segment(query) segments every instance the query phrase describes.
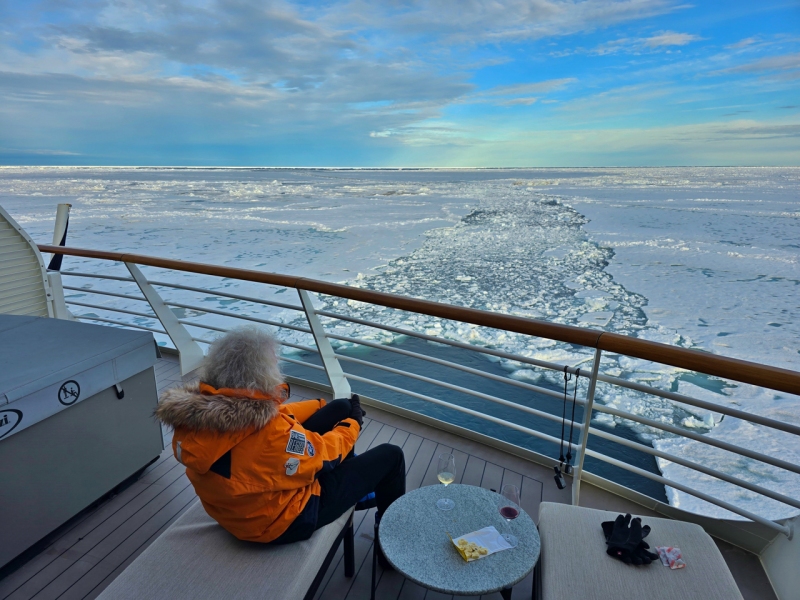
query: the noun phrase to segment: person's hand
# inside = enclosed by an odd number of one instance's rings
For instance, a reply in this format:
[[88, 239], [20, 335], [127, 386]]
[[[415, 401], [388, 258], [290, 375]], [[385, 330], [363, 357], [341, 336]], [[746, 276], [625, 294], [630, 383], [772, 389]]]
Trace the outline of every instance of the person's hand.
[[351, 405], [351, 412], [349, 417], [353, 419], [361, 426], [363, 425], [363, 416], [367, 413], [361, 408], [359, 396], [357, 394], [353, 394], [349, 401]]

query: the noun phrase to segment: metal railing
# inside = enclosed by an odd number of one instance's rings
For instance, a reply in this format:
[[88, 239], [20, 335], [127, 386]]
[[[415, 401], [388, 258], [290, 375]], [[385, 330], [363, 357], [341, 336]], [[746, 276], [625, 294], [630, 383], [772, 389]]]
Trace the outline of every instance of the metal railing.
[[[287, 363], [325, 372], [335, 398], [350, 395], [350, 381], [366, 384], [476, 418], [558, 446], [564, 440], [516, 421], [370, 377], [344, 372], [341, 363], [356, 365], [483, 401], [488, 406], [502, 406], [519, 414], [563, 424], [563, 416], [454, 383], [334, 351], [331, 341], [384, 351], [449, 370], [513, 386], [541, 396], [565, 402], [564, 393], [550, 387], [525, 382], [414, 351], [329, 331], [331, 324], [345, 324], [378, 330], [397, 336], [407, 336], [518, 363], [552, 373], [578, 374], [587, 382], [576, 404], [582, 408], [582, 419], [573, 425], [579, 436], [570, 447], [577, 457], [572, 478], [572, 502], [578, 505], [585, 457], [590, 457], [636, 475], [682, 491], [788, 536], [791, 528], [685, 484], [676, 482], [588, 447], [590, 436], [677, 464], [800, 510], [800, 500], [693, 461], [590, 425], [596, 412], [686, 438], [761, 463], [800, 475], [800, 465], [651, 418], [595, 402], [597, 383], [646, 394], [678, 404], [709, 411], [800, 437], [800, 426], [602, 373], [600, 367], [604, 351], [650, 361], [793, 394], [800, 394], [800, 373], [590, 329], [553, 324], [296, 277], [127, 254], [40, 245], [40, 251], [124, 263], [132, 277], [63, 271], [62, 276], [98, 279], [131, 286], [131, 293], [64, 285], [64, 290], [144, 303], [150, 312], [67, 298], [69, 306], [134, 316], [141, 320], [133, 323], [75, 311], [76, 318], [151, 331], [170, 337], [179, 353], [184, 374], [199, 366], [203, 353], [198, 344], [208, 344], [214, 340], [190, 333], [187, 328], [224, 333], [233, 327], [200, 322], [195, 318], [177, 317], [172, 309], [181, 309], [231, 320], [232, 326], [244, 321], [277, 328], [312, 338], [314, 346], [282, 340], [285, 347], [318, 355], [320, 365], [282, 355]], [[562, 342], [592, 350], [589, 368], [540, 360], [492, 348], [486, 348], [338, 312], [314, 308], [310, 292], [451, 320]], [[142, 265], [182, 272], [229, 278], [298, 290], [299, 305], [145, 277], [139, 269]], [[175, 291], [196, 293], [235, 300], [252, 306], [251, 315], [161, 297]], [[304, 325], [267, 318], [258, 310], [263, 307], [295, 312]]]

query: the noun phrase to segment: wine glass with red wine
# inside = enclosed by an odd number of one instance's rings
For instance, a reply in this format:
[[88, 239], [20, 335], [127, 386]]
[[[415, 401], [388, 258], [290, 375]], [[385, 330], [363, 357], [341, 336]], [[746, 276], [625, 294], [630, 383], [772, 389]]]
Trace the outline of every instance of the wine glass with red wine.
[[[501, 491], [502, 501], [500, 505], [499, 511], [501, 515], [507, 522], [508, 529], [511, 521], [519, 515], [520, 494], [519, 489], [514, 485], [508, 484], [503, 486]], [[513, 548], [518, 545], [518, 539], [512, 534], [507, 532], [502, 534], [503, 539]]]

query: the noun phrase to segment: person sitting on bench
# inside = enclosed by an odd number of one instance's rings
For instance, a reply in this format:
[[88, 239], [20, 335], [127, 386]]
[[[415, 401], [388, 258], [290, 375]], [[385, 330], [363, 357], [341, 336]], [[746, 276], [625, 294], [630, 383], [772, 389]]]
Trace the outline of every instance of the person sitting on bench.
[[[186, 473], [207, 513], [228, 531], [241, 540], [279, 544], [309, 539], [315, 530], [334, 521], [366, 496], [374, 491], [377, 521], [392, 502], [405, 493], [405, 462], [401, 447], [384, 443], [356, 457], [352, 452], [361, 428], [363, 415], [358, 396], [326, 402], [322, 399], [285, 403], [290, 393], [278, 366], [277, 341], [265, 332], [248, 326], [230, 332], [213, 343], [201, 368], [201, 382], [169, 389], [162, 394], [155, 417], [175, 429], [172, 444], [176, 459], [186, 467]], [[381, 565], [388, 565], [379, 552]]]

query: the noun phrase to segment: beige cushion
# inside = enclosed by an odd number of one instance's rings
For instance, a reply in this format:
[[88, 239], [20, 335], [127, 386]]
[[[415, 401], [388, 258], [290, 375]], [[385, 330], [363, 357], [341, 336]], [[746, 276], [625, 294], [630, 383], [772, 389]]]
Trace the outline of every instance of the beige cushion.
[[226, 531], [207, 515], [198, 501], [173, 524], [110, 584], [98, 598], [105, 600], [139, 600], [149, 598], [167, 598], [171, 600], [277, 598], [288, 600], [303, 599], [337, 536], [341, 532], [353, 511], [348, 511], [336, 521], [316, 531], [309, 540], [286, 545], [274, 546], [240, 541]]
[[616, 519], [617, 513], [553, 503], [541, 503], [539, 514], [539, 530], [541, 538], [541, 600], [562, 600], [574, 598], [584, 600], [676, 600], [686, 598], [696, 598], [704, 600], [735, 600], [743, 598], [720, 552], [710, 536], [699, 525], [668, 519], [642, 517], [643, 524], [650, 525], [652, 530], [646, 541], [652, 546], [675, 546], [680, 548], [687, 565], [684, 569], [672, 570], [657, 561], [649, 566], [638, 566], [627, 565], [605, 554], [606, 546], [600, 522]]

